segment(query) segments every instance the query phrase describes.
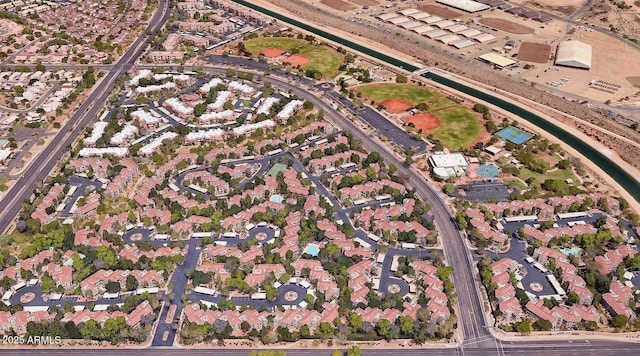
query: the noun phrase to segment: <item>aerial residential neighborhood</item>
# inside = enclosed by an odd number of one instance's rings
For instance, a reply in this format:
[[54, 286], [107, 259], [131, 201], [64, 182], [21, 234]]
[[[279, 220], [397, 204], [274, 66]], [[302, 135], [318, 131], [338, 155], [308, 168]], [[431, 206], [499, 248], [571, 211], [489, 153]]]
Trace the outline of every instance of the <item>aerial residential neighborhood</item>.
[[[637, 50], [632, 26], [618, 20], [638, 14], [639, 4], [563, 1], [559, 8], [548, 1], [423, 0], [408, 2], [385, 0], [249, 0], [114, 0], [64, 1], [0, 0], [0, 225], [0, 353], [46, 353], [58, 348], [69, 354], [133, 353], [148, 354], [217, 352], [233, 355], [405, 355], [636, 354], [640, 324], [640, 195], [636, 155], [638, 120], [634, 91], [640, 75], [632, 64], [625, 78], [604, 63], [625, 67], [602, 51], [601, 36], [631, 55]], [[604, 8], [612, 27], [595, 25], [594, 7]]]

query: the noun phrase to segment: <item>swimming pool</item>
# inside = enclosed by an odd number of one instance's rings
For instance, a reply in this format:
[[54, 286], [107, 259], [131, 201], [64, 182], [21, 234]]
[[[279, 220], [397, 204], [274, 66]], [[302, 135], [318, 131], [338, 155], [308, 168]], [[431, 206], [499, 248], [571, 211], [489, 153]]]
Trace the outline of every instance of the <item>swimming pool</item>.
[[476, 169], [476, 173], [480, 176], [486, 178], [494, 178], [498, 176], [499, 175], [499, 171], [497, 167], [493, 165], [481, 165]]
[[560, 252], [566, 255], [578, 255], [580, 252], [580, 248], [576, 247], [572, 247], [574, 248], [565, 248], [560, 250]]
[[278, 203], [282, 203], [283, 197], [279, 195], [273, 195], [270, 197], [270, 201], [273, 202]]
[[317, 257], [318, 255], [318, 245], [313, 244], [309, 244], [305, 249], [304, 252], [314, 257]]

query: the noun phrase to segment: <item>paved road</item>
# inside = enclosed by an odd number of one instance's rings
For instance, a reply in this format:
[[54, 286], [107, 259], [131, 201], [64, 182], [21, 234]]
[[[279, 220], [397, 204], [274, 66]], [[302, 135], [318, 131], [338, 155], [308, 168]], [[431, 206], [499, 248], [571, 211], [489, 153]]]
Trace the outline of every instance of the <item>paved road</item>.
[[[0, 212], [0, 232], [6, 231], [22, 207], [22, 202], [30, 196], [38, 181], [44, 180], [56, 165], [58, 160], [67, 149], [95, 117], [106, 101], [117, 79], [132, 67], [136, 59], [140, 56], [150, 37], [143, 35], [136, 40], [118, 62], [114, 69], [109, 72], [94, 89], [86, 100], [68, 122], [73, 127], [72, 131], [61, 130], [44, 151], [49, 154], [41, 154], [31, 162], [28, 168], [24, 171], [24, 175], [6, 195], [3, 201], [3, 208]], [[148, 28], [151, 34], [166, 22], [169, 14], [169, 0], [160, 0], [158, 8], [150, 22]]]

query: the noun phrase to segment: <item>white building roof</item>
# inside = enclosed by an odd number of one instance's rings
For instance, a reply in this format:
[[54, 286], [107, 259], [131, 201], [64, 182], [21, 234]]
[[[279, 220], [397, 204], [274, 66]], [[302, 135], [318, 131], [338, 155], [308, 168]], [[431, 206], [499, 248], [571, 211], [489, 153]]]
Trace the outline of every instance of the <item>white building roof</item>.
[[489, 42], [495, 40], [496, 37], [490, 34], [484, 33], [481, 34], [474, 37], [473, 38], [473, 39], [481, 43], [484, 43]]
[[138, 151], [140, 154], [147, 155], [154, 153], [156, 149], [160, 146], [165, 139], [173, 139], [178, 136], [177, 133], [173, 132], [165, 132], [160, 136], [156, 138], [148, 144], [144, 146]]
[[512, 65], [516, 63], [514, 60], [499, 55], [495, 53], [490, 52], [479, 56], [477, 57], [485, 61], [498, 66], [501, 67], [506, 67]]
[[199, 91], [204, 94], [205, 94], [209, 93], [210, 89], [217, 87], [218, 84], [223, 84], [224, 82], [222, 79], [218, 78], [213, 78], [207, 83], [206, 83], [200, 87]]
[[283, 119], [288, 119], [298, 108], [302, 106], [303, 102], [304, 101], [298, 100], [293, 100], [285, 105], [285, 106], [277, 115], [278, 118]]
[[417, 27], [412, 29], [412, 31], [418, 34], [421, 34], [434, 30], [434, 27], [427, 25], [423, 25], [419, 27]]
[[99, 121], [94, 124], [92, 132], [90, 137], [84, 139], [84, 143], [90, 145], [95, 144], [98, 139], [104, 134], [105, 129], [108, 125], [108, 123], [104, 121]]
[[387, 14], [382, 14], [376, 17], [379, 19], [383, 21], [387, 21], [394, 18], [398, 17], [401, 15], [394, 13], [385, 13]]
[[185, 141], [190, 142], [198, 141], [211, 140], [215, 139], [224, 135], [224, 131], [221, 129], [213, 129], [213, 130], [193, 132], [188, 133], [185, 138]]
[[186, 106], [180, 99], [174, 97], [167, 99], [165, 102], [172, 110], [181, 114], [188, 115], [193, 113], [193, 108], [189, 107]]
[[465, 47], [473, 46], [475, 43], [472, 41], [468, 39], [463, 39], [456, 41], [448, 44], [458, 49], [467, 48]]
[[227, 110], [220, 112], [206, 113], [199, 117], [198, 121], [202, 122], [221, 121], [219, 120], [228, 121], [235, 118], [238, 115], [232, 110]]
[[223, 107], [223, 106], [229, 99], [233, 97], [233, 93], [229, 91], [220, 91], [217, 93], [216, 100], [212, 103], [211, 103], [207, 106], [209, 109], [218, 110]]
[[266, 120], [256, 123], [249, 124], [240, 126], [233, 129], [233, 133], [237, 136], [242, 135], [246, 133], [251, 132], [259, 128], [270, 128], [275, 126], [275, 122], [274, 121], [269, 119], [270, 120]]
[[270, 110], [273, 105], [279, 101], [279, 99], [273, 97], [269, 97], [265, 99], [264, 100], [258, 108], [256, 112], [256, 114], [260, 114], [264, 113], [265, 114], [269, 114]]
[[572, 40], [568, 41], [564, 41], [559, 44], [556, 55], [555, 64], [558, 65], [573, 67], [577, 68], [590, 69], [592, 65], [592, 46], [576, 40]]
[[152, 85], [143, 87], [139, 87], [135, 89], [136, 93], [145, 93], [164, 90], [168, 89], [172, 89], [176, 87], [176, 84], [173, 82], [169, 82], [159, 85]]
[[438, 16], [432, 16], [430, 17], [423, 18], [419, 21], [426, 23], [427, 24], [431, 24], [442, 21], [444, 19]]
[[111, 140], [110, 141], [111, 144], [120, 145], [124, 143], [126, 141], [134, 137], [138, 132], [138, 128], [135, 126], [128, 123], [127, 123], [120, 132], [118, 132], [112, 136]]
[[439, 41], [445, 44], [449, 44], [460, 40], [461, 38], [460, 36], [453, 34], [445, 36], [443, 36], [438, 38], [438, 42]]
[[435, 154], [430, 157], [430, 161], [434, 167], [448, 168], [459, 167], [468, 167], [468, 163], [465, 157], [462, 153], [450, 153], [448, 154]]
[[398, 13], [403, 14], [401, 15], [407, 16], [415, 14], [420, 12], [419, 10], [412, 8], [408, 8], [410, 9], [406, 9], [398, 11]]
[[117, 157], [122, 157], [126, 156], [129, 152], [128, 148], [124, 147], [109, 147], [107, 148], [84, 148], [79, 151], [79, 156], [83, 157], [96, 156], [101, 156], [109, 154], [113, 155]]
[[478, 2], [469, 0], [436, 0], [436, 2], [462, 10], [468, 12], [476, 12], [485, 10], [490, 9], [489, 5], [482, 4]]

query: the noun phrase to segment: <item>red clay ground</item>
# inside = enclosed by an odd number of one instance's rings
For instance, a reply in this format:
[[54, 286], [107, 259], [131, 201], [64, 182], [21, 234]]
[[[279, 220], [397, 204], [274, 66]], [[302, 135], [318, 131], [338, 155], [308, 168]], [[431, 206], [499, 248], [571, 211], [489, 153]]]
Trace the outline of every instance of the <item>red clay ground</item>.
[[286, 62], [290, 64], [295, 67], [297, 66], [301, 66], [306, 64], [309, 63], [309, 59], [301, 55], [294, 55], [284, 59], [284, 62]]
[[420, 10], [431, 14], [437, 16], [447, 19], [450, 19], [458, 17], [462, 15], [462, 13], [455, 11], [449, 9], [445, 7], [432, 4], [423, 5], [418, 7], [418, 10]]
[[506, 20], [498, 18], [480, 18], [479, 22], [485, 25], [507, 32], [514, 34], [530, 34], [534, 33], [534, 29], [523, 25]]
[[273, 58], [281, 56], [285, 51], [281, 49], [277, 48], [269, 48], [262, 50], [260, 53], [266, 57], [271, 58]]
[[393, 113], [401, 113], [405, 111], [414, 107], [412, 103], [406, 100], [400, 99], [388, 99], [380, 103], [388, 112]]
[[548, 63], [551, 50], [551, 46], [547, 44], [541, 43], [525, 42], [521, 44], [518, 54], [518, 59], [527, 62], [544, 63]]
[[414, 115], [405, 119], [408, 122], [414, 124], [415, 128], [424, 130], [422, 131], [432, 130], [440, 126], [440, 120], [436, 117], [428, 113], [423, 113], [421, 114]]

